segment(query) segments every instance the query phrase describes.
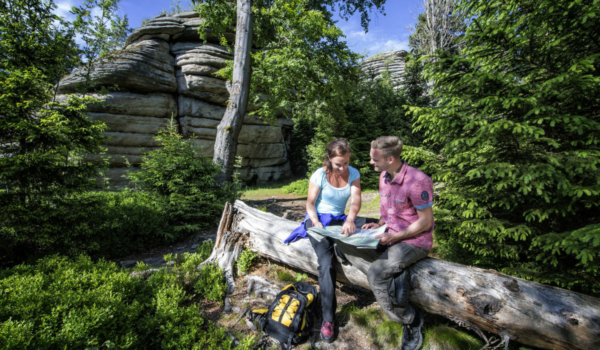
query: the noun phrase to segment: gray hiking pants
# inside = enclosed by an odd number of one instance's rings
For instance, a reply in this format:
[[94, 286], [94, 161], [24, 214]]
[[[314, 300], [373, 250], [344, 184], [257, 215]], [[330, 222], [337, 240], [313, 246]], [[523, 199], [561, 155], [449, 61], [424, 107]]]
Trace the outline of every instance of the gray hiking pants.
[[404, 324], [410, 324], [413, 320], [415, 312], [414, 308], [410, 304], [400, 308], [396, 303], [395, 298], [395, 289], [393, 279], [397, 276], [407, 267], [426, 257], [428, 253], [425, 250], [406, 243], [399, 243], [388, 247], [385, 251], [381, 252], [375, 250], [359, 249], [343, 244], [339, 244], [340, 248], [349, 262], [355, 267], [367, 275], [369, 283], [376, 299], [389, 317], [393, 321]]

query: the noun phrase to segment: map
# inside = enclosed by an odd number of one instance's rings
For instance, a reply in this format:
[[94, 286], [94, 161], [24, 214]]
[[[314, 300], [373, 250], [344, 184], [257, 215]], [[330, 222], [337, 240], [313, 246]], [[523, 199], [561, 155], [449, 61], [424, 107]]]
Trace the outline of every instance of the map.
[[355, 233], [347, 237], [341, 234], [342, 230], [342, 226], [328, 226], [324, 228], [316, 227], [311, 227], [306, 232], [319, 241], [325, 237], [329, 237], [340, 241], [346, 244], [355, 246], [362, 249], [376, 249], [376, 248], [380, 240], [372, 237], [385, 232], [387, 225], [384, 225], [376, 229], [366, 229], [364, 230], [357, 228]]

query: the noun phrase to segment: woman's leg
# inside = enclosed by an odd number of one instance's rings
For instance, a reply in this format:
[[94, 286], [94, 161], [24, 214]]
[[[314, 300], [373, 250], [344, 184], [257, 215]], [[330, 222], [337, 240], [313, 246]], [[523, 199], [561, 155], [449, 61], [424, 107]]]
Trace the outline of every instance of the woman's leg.
[[[333, 241], [324, 237], [321, 241], [316, 241], [311, 235], [307, 235], [318, 258], [318, 270], [319, 274], [318, 277], [320, 289], [320, 294], [323, 318], [324, 321], [330, 322], [334, 321], [337, 303], [335, 293], [335, 284], [336, 278], [335, 261]], [[312, 227], [312, 223], [309, 218], [305, 223], [306, 228]], [[339, 225], [338, 221], [334, 221], [330, 225]]]

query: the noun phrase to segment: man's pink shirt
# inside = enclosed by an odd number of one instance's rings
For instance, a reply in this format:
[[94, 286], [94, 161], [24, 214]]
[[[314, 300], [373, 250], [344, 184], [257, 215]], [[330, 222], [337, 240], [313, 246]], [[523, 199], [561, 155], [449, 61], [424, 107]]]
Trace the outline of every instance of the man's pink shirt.
[[[433, 206], [433, 183], [431, 178], [421, 171], [408, 165], [404, 162], [399, 174], [395, 179], [391, 180], [387, 172], [381, 172], [379, 183], [380, 207], [381, 216], [388, 226], [388, 231], [393, 233], [401, 231], [418, 220], [417, 210], [421, 210]], [[399, 242], [407, 243], [430, 252], [433, 242], [433, 232], [435, 224], [433, 222], [430, 229], [417, 235]]]

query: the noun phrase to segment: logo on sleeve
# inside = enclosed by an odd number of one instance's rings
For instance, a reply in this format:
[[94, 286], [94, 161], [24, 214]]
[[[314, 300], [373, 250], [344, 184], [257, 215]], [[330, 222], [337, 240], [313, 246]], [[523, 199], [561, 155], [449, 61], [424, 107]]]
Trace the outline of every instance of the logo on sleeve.
[[429, 199], [429, 195], [427, 191], [423, 191], [421, 194], [421, 198], [424, 200], [428, 200]]

